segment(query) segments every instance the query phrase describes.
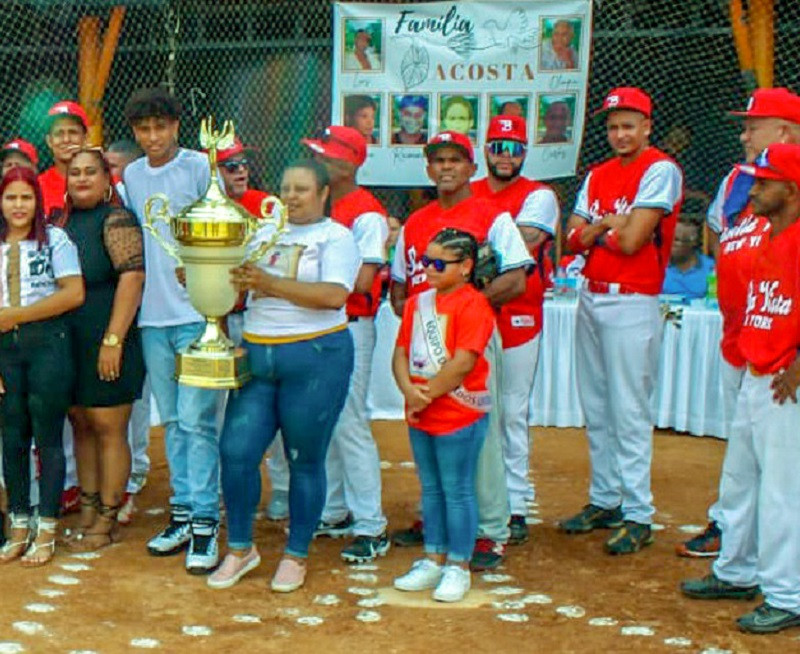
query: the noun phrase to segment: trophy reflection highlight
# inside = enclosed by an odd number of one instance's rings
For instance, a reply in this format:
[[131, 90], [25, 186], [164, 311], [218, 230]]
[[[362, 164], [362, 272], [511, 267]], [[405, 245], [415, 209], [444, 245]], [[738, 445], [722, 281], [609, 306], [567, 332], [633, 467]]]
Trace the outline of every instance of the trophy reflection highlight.
[[[230, 281], [229, 269], [248, 262], [254, 263], [273, 247], [286, 230], [287, 210], [277, 197], [269, 196], [261, 203], [261, 217], [254, 216], [226, 196], [219, 185], [217, 166], [217, 150], [230, 148], [234, 142], [235, 131], [232, 121], [226, 121], [221, 132], [214, 129], [213, 119], [209, 117], [201, 123], [200, 144], [208, 152], [211, 180], [204, 196], [174, 216], [169, 216], [169, 199], [163, 194], [152, 195], [145, 203], [145, 228], [162, 248], [185, 269], [186, 289], [193, 307], [206, 318], [205, 331], [185, 351], [176, 355], [176, 378], [181, 384], [214, 389], [240, 388], [250, 377], [245, 350], [236, 347], [223, 331], [222, 320], [234, 308], [239, 294]], [[274, 225], [273, 235], [247, 255], [247, 247], [259, 229], [269, 224]], [[159, 222], [168, 224], [176, 244], [167, 241], [155, 225]]]

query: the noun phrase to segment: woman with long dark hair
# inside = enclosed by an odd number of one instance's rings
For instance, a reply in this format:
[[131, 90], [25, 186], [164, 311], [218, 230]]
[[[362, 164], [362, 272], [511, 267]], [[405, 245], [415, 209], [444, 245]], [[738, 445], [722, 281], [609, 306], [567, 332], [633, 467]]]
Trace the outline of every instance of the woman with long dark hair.
[[[34, 172], [25, 168], [14, 168], [0, 180], [0, 421], [2, 425], [3, 467], [8, 494], [11, 528], [8, 541], [0, 550], [0, 563], [7, 563], [19, 558], [24, 566], [34, 567], [46, 564], [54, 556], [57, 525], [64, 471], [62, 432], [64, 418], [72, 396], [74, 377], [69, 330], [64, 315], [84, 302], [84, 286], [76, 247], [61, 228], [46, 225], [41, 191]], [[33, 520], [30, 502], [30, 454], [32, 441], [36, 443], [40, 464], [38, 521]]]
[[77, 247], [86, 285], [86, 303], [68, 317], [73, 345], [72, 357], [76, 372], [75, 400], [69, 414], [74, 429], [77, 470], [81, 488], [81, 519], [76, 536], [67, 542], [72, 551], [91, 551], [110, 544], [115, 536], [116, 519], [130, 472], [131, 458], [127, 437], [127, 427], [133, 403], [141, 394], [145, 371], [139, 334], [135, 322], [144, 283], [142, 232], [135, 217], [115, 202], [109, 166], [99, 149], [82, 149], [75, 153], [67, 169], [67, 193], [65, 214], [61, 221], [65, 230]]

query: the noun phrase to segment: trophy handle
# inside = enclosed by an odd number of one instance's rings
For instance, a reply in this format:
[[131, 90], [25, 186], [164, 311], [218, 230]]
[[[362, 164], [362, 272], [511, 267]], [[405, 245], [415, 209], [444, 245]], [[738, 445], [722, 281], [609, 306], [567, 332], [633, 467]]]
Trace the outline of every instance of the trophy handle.
[[[170, 223], [170, 217], [168, 211], [169, 199], [164, 193], [160, 193], [150, 196], [146, 201], [144, 207], [145, 218], [144, 227], [153, 237], [166, 253], [176, 261], [181, 268], [184, 264], [178, 253], [176, 246], [167, 242], [158, 231], [153, 224], [159, 221], [169, 225]], [[153, 210], [156, 203], [161, 205], [157, 210]]]
[[[262, 243], [249, 255], [245, 259], [243, 263], [254, 263], [260, 259], [271, 249], [275, 246], [281, 235], [287, 231], [286, 225], [288, 218], [288, 212], [284, 203], [277, 196], [271, 195], [263, 199], [261, 205], [261, 217], [252, 216], [248, 219], [249, 233], [245, 240], [245, 245], [249, 244], [259, 229], [266, 224], [274, 224], [276, 229], [268, 241]], [[274, 216], [276, 208], [279, 216]], [[271, 204], [274, 211], [269, 211]]]

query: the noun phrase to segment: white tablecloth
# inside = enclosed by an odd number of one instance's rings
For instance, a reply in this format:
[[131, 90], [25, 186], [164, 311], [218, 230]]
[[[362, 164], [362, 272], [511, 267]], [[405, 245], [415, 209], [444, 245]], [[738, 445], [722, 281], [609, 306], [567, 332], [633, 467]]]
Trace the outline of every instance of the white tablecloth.
[[[697, 435], [722, 436], [722, 396], [720, 374], [720, 350], [721, 318], [717, 310], [704, 307], [684, 307], [680, 329], [672, 322], [666, 322], [662, 340], [658, 383], [654, 400], [654, 423], [661, 428], [669, 428]], [[583, 427], [584, 421], [577, 390], [574, 351], [576, 302], [546, 300], [544, 307], [544, 323], [540, 353], [530, 405], [530, 424], [537, 426]], [[403, 397], [394, 383], [391, 371], [391, 357], [399, 323], [388, 303], [383, 303], [376, 317], [376, 340], [368, 404], [373, 419], [403, 419]]]

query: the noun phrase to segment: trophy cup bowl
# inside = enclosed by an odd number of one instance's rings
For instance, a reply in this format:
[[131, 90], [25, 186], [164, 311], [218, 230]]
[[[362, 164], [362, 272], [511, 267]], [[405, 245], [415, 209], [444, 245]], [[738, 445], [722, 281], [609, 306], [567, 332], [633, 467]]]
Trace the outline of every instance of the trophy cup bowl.
[[[274, 246], [285, 231], [287, 217], [286, 208], [277, 197], [269, 196], [261, 203], [261, 217], [254, 216], [223, 194], [218, 181], [216, 151], [233, 145], [234, 131], [232, 122], [226, 122], [221, 133], [213, 129], [213, 119], [202, 121], [200, 143], [208, 152], [211, 180], [205, 195], [173, 217], [169, 215], [169, 199], [163, 194], [152, 195], [145, 203], [145, 228], [160, 246], [185, 269], [185, 286], [192, 305], [207, 321], [202, 335], [176, 356], [176, 377], [179, 383], [203, 388], [228, 389], [241, 387], [250, 377], [245, 351], [235, 347], [222, 329], [222, 320], [235, 307], [239, 294], [230, 281], [230, 269], [246, 262], [255, 262]], [[271, 236], [248, 254], [248, 246], [260, 228], [270, 224], [275, 226]], [[168, 224], [174, 244], [166, 239], [156, 226], [158, 222]]]

